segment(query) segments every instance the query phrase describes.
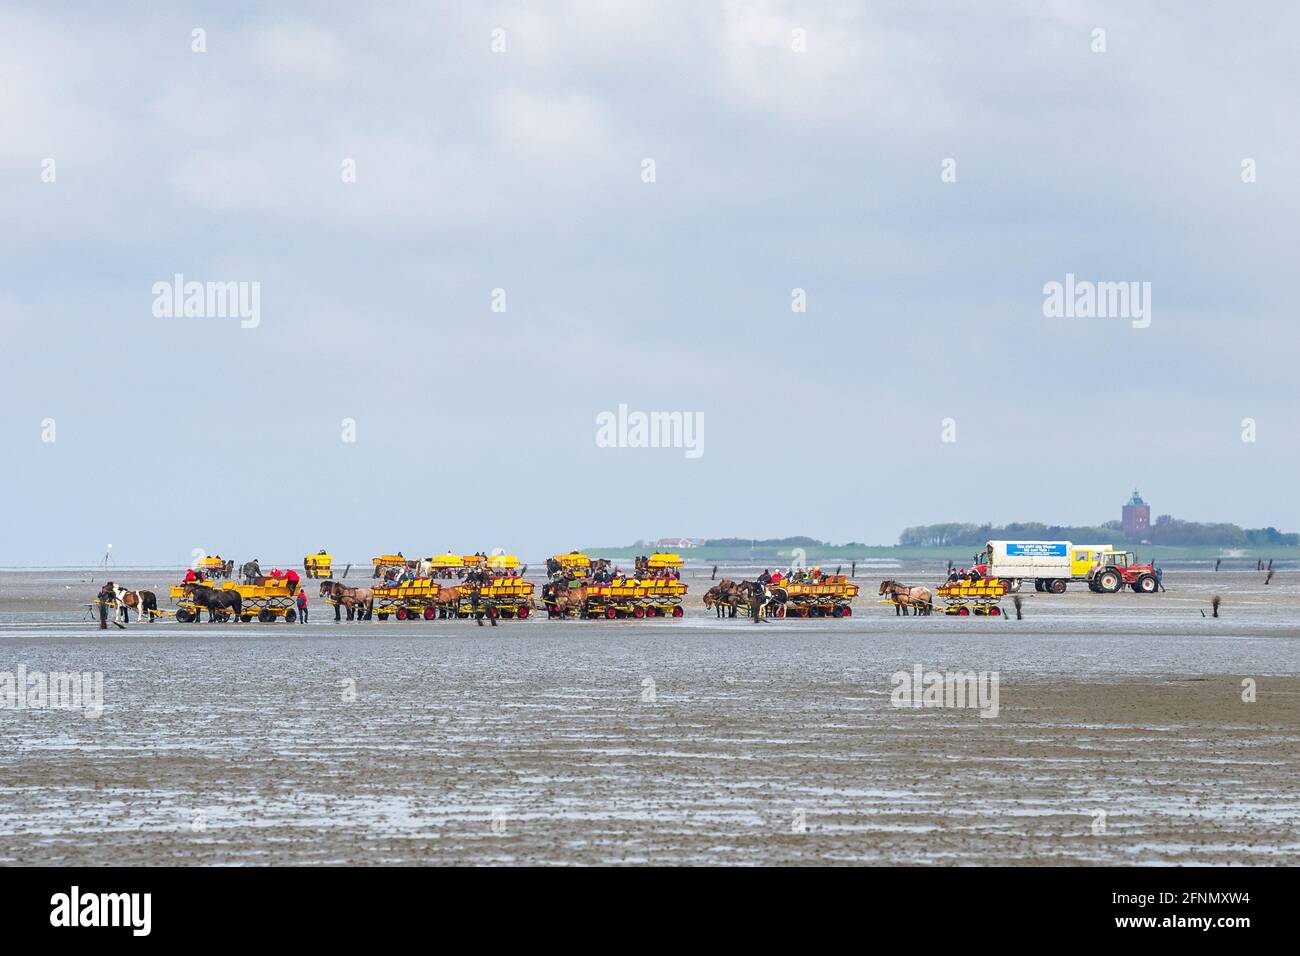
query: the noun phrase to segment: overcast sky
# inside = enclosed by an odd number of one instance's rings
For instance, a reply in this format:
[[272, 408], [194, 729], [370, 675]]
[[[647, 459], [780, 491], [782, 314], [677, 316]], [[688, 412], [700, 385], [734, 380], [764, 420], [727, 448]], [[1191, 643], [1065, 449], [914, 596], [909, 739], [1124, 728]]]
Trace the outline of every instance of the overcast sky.
[[[0, 10], [0, 302], [4, 471], [0, 565], [94, 562], [110, 540], [121, 564], [186, 563], [192, 550], [284, 561], [323, 546], [346, 558], [501, 548], [535, 559], [562, 549], [662, 536], [781, 536], [892, 544], [903, 526], [943, 520], [1093, 522], [1114, 518], [1136, 484], [1157, 513], [1299, 530], [1295, 289], [1300, 159], [1300, 14], [1292, 3], [407, 3], [31, 5]], [[1121, 318], [1045, 318], [1043, 286], [1072, 273], [1082, 280], [1151, 283], [1149, 328]], [[597, 415], [628, 409], [702, 414], [703, 450], [596, 447]], [[198, 282], [258, 282], [261, 319], [155, 316], [153, 286], [178, 274]], [[806, 290], [807, 312], [792, 312], [793, 289]]]

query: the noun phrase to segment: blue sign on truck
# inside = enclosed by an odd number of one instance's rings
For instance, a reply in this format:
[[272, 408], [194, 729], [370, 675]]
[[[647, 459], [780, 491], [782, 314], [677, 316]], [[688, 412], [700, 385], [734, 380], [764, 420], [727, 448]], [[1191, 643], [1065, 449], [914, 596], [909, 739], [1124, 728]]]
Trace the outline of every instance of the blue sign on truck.
[[1062, 557], [1067, 555], [1067, 543], [1027, 542], [1029, 543], [1007, 543], [1007, 556], [1039, 556]]

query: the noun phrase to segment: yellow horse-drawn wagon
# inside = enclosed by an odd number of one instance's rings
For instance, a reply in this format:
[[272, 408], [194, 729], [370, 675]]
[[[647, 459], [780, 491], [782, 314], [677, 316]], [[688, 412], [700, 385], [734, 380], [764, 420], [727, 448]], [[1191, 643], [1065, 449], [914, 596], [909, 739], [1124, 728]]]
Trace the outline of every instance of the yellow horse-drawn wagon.
[[[468, 618], [476, 612], [473, 597], [475, 584], [440, 585], [431, 579], [417, 579], [403, 583], [373, 588], [375, 601], [374, 612], [381, 622], [391, 615], [398, 620], [449, 618]], [[477, 587], [479, 599], [477, 611], [492, 617], [523, 620], [529, 617], [532, 607], [533, 583], [517, 577], [500, 577]]]
[[195, 571], [200, 572], [209, 580], [223, 579], [230, 579], [234, 564], [233, 560], [224, 560], [217, 556], [204, 556], [196, 560], [193, 566]]
[[384, 554], [372, 558], [373, 578], [381, 578], [388, 572], [393, 570], [400, 571], [417, 568], [418, 562], [405, 558], [401, 551], [394, 554]]
[[[550, 582], [543, 590], [543, 601], [550, 618], [572, 617], [613, 619], [628, 618], [683, 617], [682, 600], [687, 592], [687, 585], [670, 572], [682, 565], [681, 556], [663, 553], [652, 555], [645, 563], [645, 571], [632, 576], [607, 576], [593, 569], [608, 568], [609, 561], [592, 561], [586, 554], [572, 553], [553, 556], [550, 566], [559, 568], [562, 578]], [[572, 595], [582, 595], [580, 600], [573, 599]]]
[[1009, 582], [998, 578], [985, 578], [972, 581], [960, 580], [946, 583], [936, 588], [936, 595], [945, 601], [944, 614], [966, 616], [972, 615], [985, 616], [1002, 616], [1002, 611], [998, 605], [1000, 600], [1008, 592]]
[[843, 575], [827, 575], [816, 581], [786, 582], [774, 586], [772, 590], [785, 590], [786, 601], [773, 604], [775, 616], [824, 617], [848, 617], [852, 615], [851, 603], [858, 596], [859, 586]]
[[[512, 555], [447, 555], [431, 556], [417, 566], [432, 575], [374, 588], [375, 612], [382, 622], [391, 614], [399, 620], [469, 617], [475, 613], [474, 593], [478, 594], [478, 611], [489, 616], [506, 619], [526, 619], [532, 610], [534, 585], [521, 576], [519, 559]], [[439, 576], [462, 581], [454, 585], [438, 584]]]
[[311, 579], [329, 579], [332, 575], [332, 556], [323, 550], [316, 553], [305, 556], [303, 565], [306, 578]]
[[[265, 624], [280, 619], [292, 624], [298, 618], [295, 607], [297, 590], [288, 579], [266, 577], [253, 584], [243, 584], [227, 581], [219, 585], [203, 585], [215, 592], [236, 592], [240, 599], [240, 620], [245, 623], [255, 619]], [[175, 616], [177, 621], [183, 623], [197, 621], [206, 608], [185, 593], [188, 587], [185, 583], [171, 586], [170, 596], [177, 605]], [[230, 610], [219, 609], [217, 614], [229, 616]]]

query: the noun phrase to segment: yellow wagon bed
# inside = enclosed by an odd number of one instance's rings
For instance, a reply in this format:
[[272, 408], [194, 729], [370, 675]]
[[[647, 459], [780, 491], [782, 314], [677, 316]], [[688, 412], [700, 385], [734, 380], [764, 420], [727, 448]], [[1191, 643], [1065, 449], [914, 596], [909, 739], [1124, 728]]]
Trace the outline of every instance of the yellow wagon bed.
[[939, 586], [935, 592], [937, 596], [945, 601], [944, 613], [954, 615], [1001, 616], [1002, 612], [997, 602], [1008, 592], [1009, 583], [1005, 580], [996, 578], [985, 578], [972, 581], [956, 581]]

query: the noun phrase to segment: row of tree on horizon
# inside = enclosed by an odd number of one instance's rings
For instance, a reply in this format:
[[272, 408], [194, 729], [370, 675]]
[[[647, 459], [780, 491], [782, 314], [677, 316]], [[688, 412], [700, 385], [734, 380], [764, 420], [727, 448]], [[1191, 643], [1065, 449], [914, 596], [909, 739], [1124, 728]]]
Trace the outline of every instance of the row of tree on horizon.
[[1300, 533], [1283, 533], [1273, 527], [1246, 529], [1232, 523], [1204, 523], [1173, 518], [1169, 515], [1160, 515], [1139, 538], [1125, 534], [1119, 521], [1112, 520], [1097, 526], [1064, 526], [1033, 522], [1010, 523], [1003, 526], [968, 523], [942, 523], [905, 528], [899, 538], [899, 544], [906, 546], [967, 546], [982, 547], [988, 540], [1065, 540], [1082, 543], [1112, 543], [1181, 546], [1209, 545], [1227, 547], [1300, 545]]
[[[949, 522], [907, 527], [898, 538], [899, 546], [982, 547], [988, 540], [1065, 540], [1082, 543], [1111, 543], [1136, 545], [1245, 547], [1250, 546], [1300, 546], [1300, 533], [1283, 533], [1273, 527], [1246, 529], [1232, 523], [1206, 523], [1176, 519], [1169, 515], [1161, 515], [1139, 539], [1125, 534], [1119, 521], [1113, 520], [1094, 526], [1052, 525], [1040, 522], [1015, 522], [1006, 524]], [[695, 542], [695, 547], [748, 549], [835, 548], [868, 547], [861, 542], [831, 543], [807, 536], [791, 536], [778, 538], [711, 538]], [[651, 546], [647, 541], [637, 541], [632, 548], [647, 548]]]

